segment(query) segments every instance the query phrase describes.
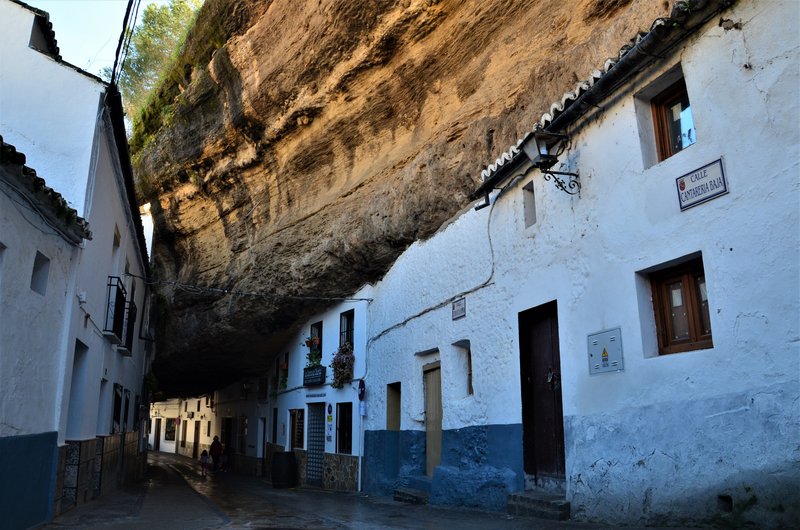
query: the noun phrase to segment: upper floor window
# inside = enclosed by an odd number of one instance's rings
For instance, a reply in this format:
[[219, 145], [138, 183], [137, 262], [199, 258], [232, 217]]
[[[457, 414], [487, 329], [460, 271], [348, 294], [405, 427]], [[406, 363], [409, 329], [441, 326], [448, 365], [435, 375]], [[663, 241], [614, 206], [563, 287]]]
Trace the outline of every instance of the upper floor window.
[[696, 142], [696, 132], [692, 115], [691, 107], [684, 79], [681, 78], [651, 99], [656, 146], [659, 161], [664, 160]]
[[353, 346], [354, 320], [354, 310], [350, 310], [340, 314], [340, 336], [339, 345], [341, 346], [347, 343]]

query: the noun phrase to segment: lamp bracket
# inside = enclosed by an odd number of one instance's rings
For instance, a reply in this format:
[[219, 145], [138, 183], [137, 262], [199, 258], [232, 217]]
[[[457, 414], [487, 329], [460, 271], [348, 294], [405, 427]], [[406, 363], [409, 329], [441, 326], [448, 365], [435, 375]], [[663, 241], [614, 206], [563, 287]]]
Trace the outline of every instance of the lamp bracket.
[[[555, 171], [547, 169], [541, 169], [542, 174], [544, 175], [544, 179], [548, 181], [552, 178], [556, 187], [562, 191], [570, 195], [574, 195], [579, 194], [581, 187], [578, 179], [579, 177], [578, 173]], [[558, 176], [569, 176], [568, 180], [563, 179]]]

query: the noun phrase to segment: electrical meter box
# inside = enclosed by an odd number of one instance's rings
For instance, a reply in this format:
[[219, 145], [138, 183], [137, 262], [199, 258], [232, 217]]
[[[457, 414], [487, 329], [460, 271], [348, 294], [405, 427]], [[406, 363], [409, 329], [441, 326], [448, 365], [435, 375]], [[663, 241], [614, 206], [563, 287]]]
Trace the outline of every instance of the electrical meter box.
[[588, 336], [588, 351], [589, 369], [590, 375], [611, 372], [619, 372], [624, 370], [621, 334], [621, 328], [617, 328], [600, 332]]

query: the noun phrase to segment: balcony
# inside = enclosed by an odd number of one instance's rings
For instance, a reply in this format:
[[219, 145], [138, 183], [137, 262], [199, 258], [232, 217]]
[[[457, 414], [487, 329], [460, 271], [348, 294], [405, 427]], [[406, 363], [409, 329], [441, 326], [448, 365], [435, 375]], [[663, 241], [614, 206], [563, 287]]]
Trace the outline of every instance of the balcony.
[[125, 328], [126, 306], [126, 297], [127, 293], [121, 278], [114, 276], [109, 276], [107, 286], [107, 302], [103, 333], [113, 344], [118, 344], [122, 343]]
[[126, 356], [131, 356], [132, 352], [135, 326], [138, 311], [136, 304], [132, 301], [126, 303], [125, 322], [123, 328], [125, 332], [124, 342], [118, 346], [118, 351]]

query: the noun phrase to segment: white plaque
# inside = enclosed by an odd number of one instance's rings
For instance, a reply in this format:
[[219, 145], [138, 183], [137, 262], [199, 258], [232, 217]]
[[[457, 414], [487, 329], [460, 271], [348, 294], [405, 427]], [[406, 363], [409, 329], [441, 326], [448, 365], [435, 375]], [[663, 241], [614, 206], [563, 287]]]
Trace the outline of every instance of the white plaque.
[[728, 184], [724, 173], [721, 158], [709, 164], [677, 178], [676, 185], [681, 212], [682, 211], [728, 193]]
[[466, 302], [465, 298], [460, 298], [462, 299], [457, 300], [452, 303], [452, 320], [463, 318], [466, 316]]

